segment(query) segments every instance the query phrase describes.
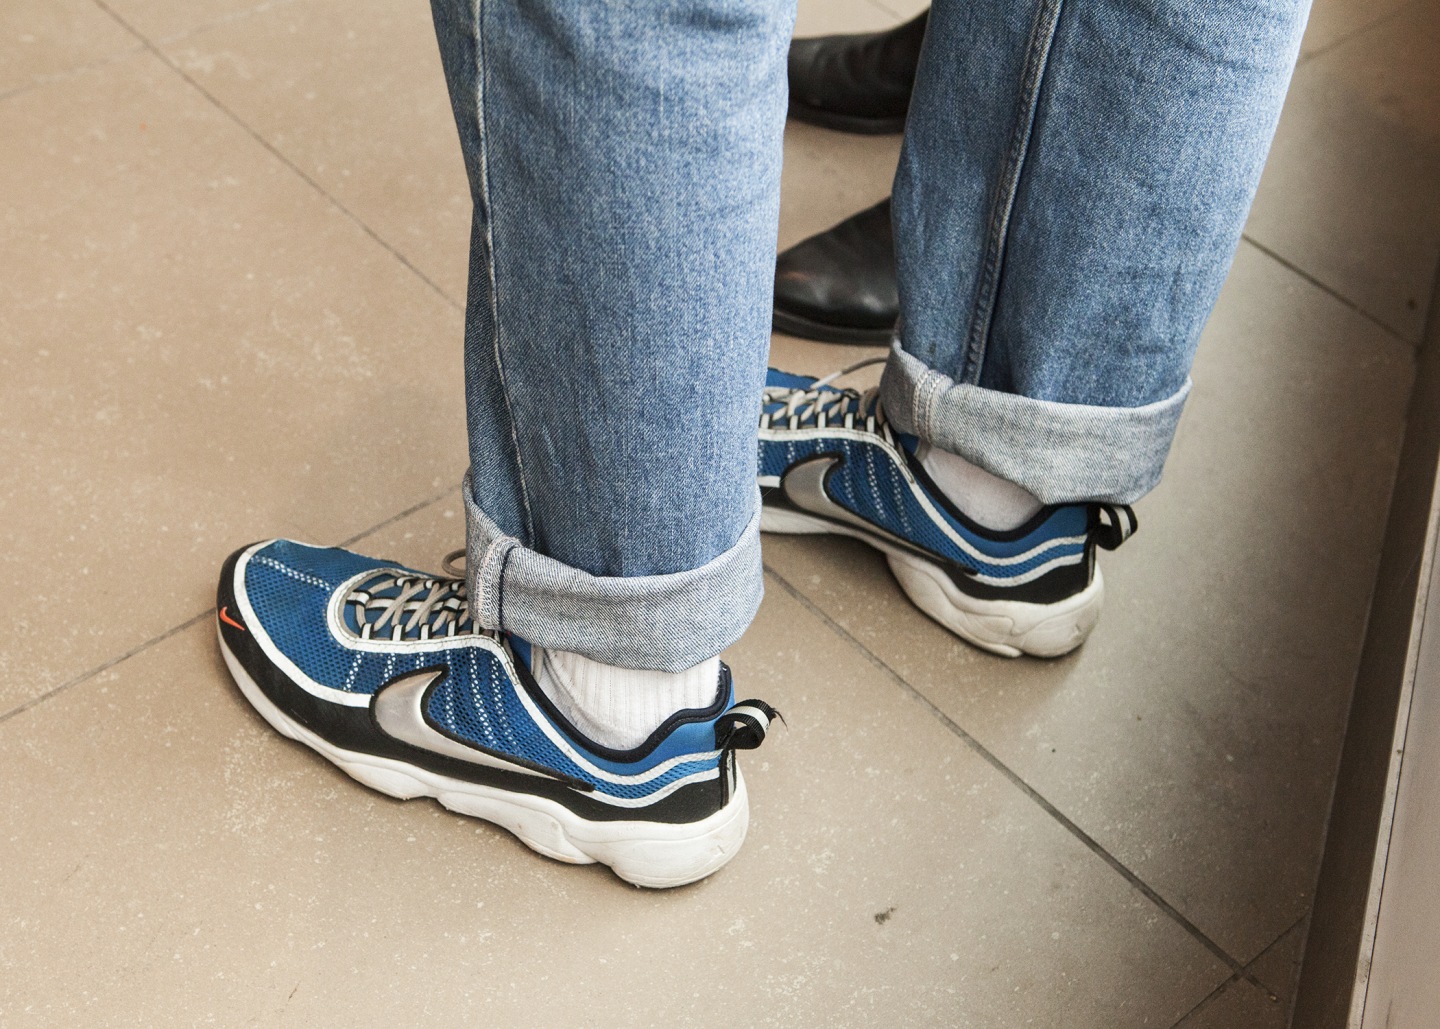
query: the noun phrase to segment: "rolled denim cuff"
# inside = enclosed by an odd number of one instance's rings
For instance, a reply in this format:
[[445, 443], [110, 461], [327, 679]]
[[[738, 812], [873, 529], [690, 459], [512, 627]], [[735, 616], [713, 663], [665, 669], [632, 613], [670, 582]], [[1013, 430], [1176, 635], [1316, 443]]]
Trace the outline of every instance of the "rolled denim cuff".
[[763, 572], [760, 549], [758, 489], [753, 515], [735, 545], [699, 568], [669, 574], [629, 577], [598, 577], [527, 548], [517, 538], [504, 534], [474, 501], [469, 472], [463, 482], [467, 535], [467, 580], [472, 613], [481, 626], [509, 631], [541, 647], [572, 652], [625, 668], [678, 672], [707, 660], [738, 640], [753, 619], [763, 594]]
[[1046, 505], [1090, 501], [1129, 504], [1157, 485], [1191, 384], [1189, 380], [1172, 396], [1145, 406], [1132, 408], [1083, 405], [1039, 400], [960, 383], [932, 369], [894, 345], [879, 388], [886, 419], [896, 428], [962, 457], [1024, 488]]

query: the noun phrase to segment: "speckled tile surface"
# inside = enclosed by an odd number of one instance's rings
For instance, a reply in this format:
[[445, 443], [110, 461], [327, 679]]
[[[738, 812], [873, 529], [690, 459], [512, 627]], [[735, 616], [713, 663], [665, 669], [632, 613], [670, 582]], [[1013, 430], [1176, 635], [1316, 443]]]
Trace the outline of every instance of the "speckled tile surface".
[[[1341, 727], [1409, 388], [1411, 356], [1439, 251], [1433, 4], [1320, 0], [1257, 208], [1196, 368], [1196, 390], [1162, 487], [1141, 505], [1142, 534], [1108, 559], [1106, 617], [1082, 653], [1057, 662], [1007, 662], [974, 652], [913, 610], [874, 555], [853, 543], [768, 539], [768, 596], [757, 623], [728, 656], [747, 692], [772, 700], [790, 720], [746, 765], [754, 809], [750, 841], [733, 864], [700, 886], [658, 895], [629, 889], [602, 869], [561, 866], [433, 804], [379, 797], [268, 730], [239, 698], [217, 658], [209, 616], [218, 564], [235, 545], [278, 533], [332, 544], [365, 533], [357, 548], [431, 568], [464, 538], [454, 489], [465, 462], [459, 360], [469, 200], [424, 2], [371, 0], [14, 0], [1, 11], [0, 275], [0, 515], [11, 536], [0, 566], [7, 627], [0, 663], [0, 1026], [231, 1024], [955, 1025], [1279, 1029], [1289, 1008]], [[787, 129], [780, 246], [816, 233], [886, 194], [900, 142], [792, 126]], [[917, 13], [916, 0], [803, 0], [798, 33], [869, 31]], [[818, 374], [876, 352], [774, 337], [774, 363]]]
[[[31, 1010], [48, 1024], [79, 1024], [102, 1012], [116, 1023], [408, 1024], [418, 1009], [452, 1025], [482, 1016], [490, 1024], [719, 1025], [810, 1025], [1086, 1024], [1169, 1025], [1224, 980], [1229, 970], [934, 718], [781, 588], [772, 588], [754, 628], [727, 656], [745, 693], [771, 699], [789, 719], [744, 765], [752, 794], [752, 833], [736, 861], [702, 885], [666, 893], [636, 891], [597, 866], [578, 869], [534, 856], [501, 831], [451, 814], [429, 802], [395, 802], [355, 784], [308, 751], [275, 735], [244, 703], [220, 664], [208, 621], [0, 726], [0, 781], [26, 787], [0, 791], [0, 865], [12, 871], [0, 907], [8, 941], [0, 956], [0, 1020]], [[386, 528], [360, 546], [384, 557], [430, 566], [459, 536], [458, 504], [447, 500]]]

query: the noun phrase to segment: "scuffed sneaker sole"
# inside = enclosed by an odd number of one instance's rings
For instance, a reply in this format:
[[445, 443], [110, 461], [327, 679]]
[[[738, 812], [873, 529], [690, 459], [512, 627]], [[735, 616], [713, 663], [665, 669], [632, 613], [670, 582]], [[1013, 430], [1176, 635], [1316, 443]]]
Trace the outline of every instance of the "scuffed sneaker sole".
[[1080, 647], [1098, 622], [1103, 604], [1103, 578], [1098, 567], [1088, 588], [1070, 597], [1050, 604], [976, 598], [962, 592], [942, 569], [910, 553], [884, 543], [860, 530], [784, 508], [762, 508], [761, 531], [788, 534], [837, 534], [853, 537], [885, 553], [890, 569], [906, 594], [924, 613], [966, 641], [989, 652], [1006, 657], [1030, 656], [1046, 658], [1060, 657]]
[[220, 651], [239, 689], [251, 705], [280, 734], [305, 745], [362, 784], [397, 799], [432, 798], [451, 811], [490, 822], [506, 830], [535, 852], [571, 864], [601, 863], [609, 867], [622, 879], [637, 886], [659, 889], [685, 885], [703, 879], [725, 865], [742, 847], [748, 828], [748, 796], [738, 767], [731, 799], [720, 811], [692, 824], [638, 821], [589, 821], [551, 800], [451, 778], [395, 759], [340, 748], [289, 717], [257, 685], [220, 635]]

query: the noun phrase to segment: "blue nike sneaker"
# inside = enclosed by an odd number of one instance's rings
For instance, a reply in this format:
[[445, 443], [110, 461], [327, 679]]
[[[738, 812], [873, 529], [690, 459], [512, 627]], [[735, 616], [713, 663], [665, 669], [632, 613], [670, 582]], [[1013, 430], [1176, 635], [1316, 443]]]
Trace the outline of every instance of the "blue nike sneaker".
[[311, 748], [362, 783], [398, 799], [432, 796], [448, 809], [499, 824], [537, 852], [569, 863], [603, 863], [632, 884], [656, 888], [682, 885], [710, 875], [736, 854], [746, 836], [749, 804], [734, 752], [759, 746], [775, 713], [761, 701], [735, 702], [729, 669], [722, 664], [714, 701], [707, 709], [678, 711], [633, 751], [615, 751], [587, 739], [556, 710], [531, 675], [531, 646], [512, 635], [488, 631], [472, 622], [463, 578], [433, 575], [341, 550], [276, 539], [242, 548], [224, 564], [216, 603], [221, 653], [244, 696], [278, 732]]
[[903, 590], [926, 614], [971, 643], [1002, 656], [1059, 656], [1079, 647], [1099, 619], [1104, 583], [1096, 562], [1096, 548], [1114, 549], [1138, 527], [1131, 508], [1090, 502], [1045, 507], [1020, 528], [998, 533], [969, 520], [933, 483], [916, 456], [917, 439], [891, 430], [874, 389], [864, 392], [832, 386], [835, 378], [884, 359], [877, 357], [818, 380], [770, 369], [759, 424], [759, 483], [763, 497], [761, 530], [779, 533], [832, 533], [854, 537], [882, 551]]

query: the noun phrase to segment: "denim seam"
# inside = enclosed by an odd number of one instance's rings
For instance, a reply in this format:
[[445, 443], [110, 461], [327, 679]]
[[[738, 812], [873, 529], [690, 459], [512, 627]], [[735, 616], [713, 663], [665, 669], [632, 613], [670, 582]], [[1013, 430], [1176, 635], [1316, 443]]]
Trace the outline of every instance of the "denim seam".
[[488, 64], [485, 55], [485, 36], [482, 24], [485, 0], [475, 0], [473, 7], [478, 64], [476, 79], [476, 115], [478, 123], [479, 173], [479, 201], [484, 207], [486, 266], [489, 279], [491, 312], [494, 329], [494, 358], [501, 389], [516, 466], [521, 506], [524, 515], [527, 540], [534, 540], [535, 532], [523, 457], [519, 443], [502, 353], [502, 330], [500, 312], [500, 299], [495, 263], [493, 211], [489, 193], [489, 175], [490, 151], [485, 123], [486, 83]]
[[895, 345], [881, 381], [881, 402], [898, 432], [915, 434], [921, 441], [962, 457], [1025, 488], [1045, 503], [1103, 502], [1132, 503], [1157, 483], [1190, 386], [1189, 379], [1176, 393], [1155, 402], [1135, 408], [1074, 404], [1023, 397], [949, 379]]
[[[483, 623], [493, 621], [493, 628], [504, 629], [500, 619], [500, 601], [501, 582], [499, 574], [490, 574], [490, 569], [499, 561], [502, 572], [514, 543], [513, 538], [501, 535], [490, 541], [477, 573], [474, 577], [472, 588], [475, 594], [479, 595], [480, 603], [476, 605], [479, 609], [477, 615]], [[491, 619], [490, 591], [484, 587], [491, 582], [495, 582], [496, 601]]]
[[496, 602], [497, 626], [503, 628], [505, 623], [504, 616], [504, 599], [505, 577], [509, 562], [515, 548], [513, 546], [506, 548], [499, 570], [496, 575], [496, 588], [497, 598]]
[[930, 422], [934, 393], [932, 386], [933, 377], [928, 369], [920, 376], [910, 400], [911, 418], [914, 431], [923, 439], [930, 435]]
[[1026, 69], [1022, 79], [1019, 107], [1004, 165], [996, 185], [986, 237], [985, 256], [976, 290], [970, 332], [960, 373], [960, 381], [978, 385], [986, 356], [998, 293], [1011, 218], [1038, 109], [1040, 90], [1064, 0], [1041, 0], [1027, 49]]

